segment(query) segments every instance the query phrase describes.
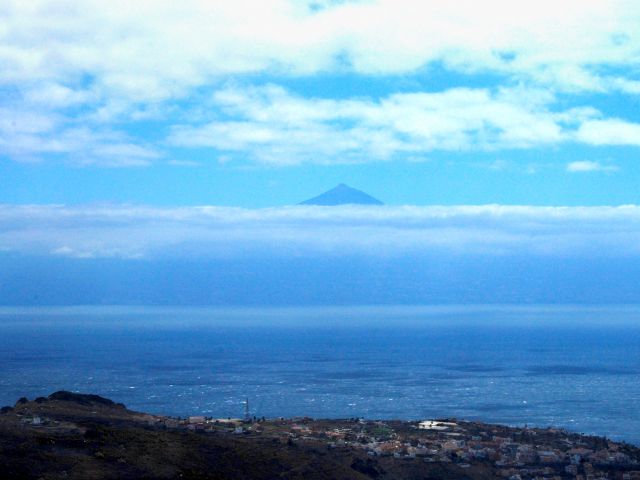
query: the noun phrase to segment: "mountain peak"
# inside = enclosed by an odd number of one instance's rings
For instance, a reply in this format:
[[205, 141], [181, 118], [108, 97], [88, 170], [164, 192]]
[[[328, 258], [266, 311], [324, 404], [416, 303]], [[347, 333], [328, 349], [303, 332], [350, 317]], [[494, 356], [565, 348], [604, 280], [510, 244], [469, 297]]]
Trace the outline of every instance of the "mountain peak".
[[341, 182], [339, 185], [317, 196], [299, 203], [302, 205], [315, 205], [330, 206], [350, 204], [371, 205], [384, 205], [381, 201], [360, 190], [351, 187]]

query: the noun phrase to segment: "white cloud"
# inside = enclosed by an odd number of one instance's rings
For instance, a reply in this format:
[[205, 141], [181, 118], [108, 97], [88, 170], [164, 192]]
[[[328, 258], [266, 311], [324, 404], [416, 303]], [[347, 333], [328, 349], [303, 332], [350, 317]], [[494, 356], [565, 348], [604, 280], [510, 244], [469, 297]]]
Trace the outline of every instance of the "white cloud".
[[87, 90], [75, 89], [56, 83], [46, 83], [42, 84], [35, 84], [24, 91], [23, 100], [26, 104], [40, 107], [59, 108], [66, 108], [93, 102], [97, 100], [95, 93]]
[[93, 206], [29, 205], [15, 206], [0, 206], [0, 250], [81, 258], [116, 257], [120, 258], [217, 257], [328, 255], [438, 255], [444, 253], [467, 254], [519, 254], [523, 255], [620, 256], [640, 254], [640, 206], [603, 207], [543, 207], [487, 205], [483, 206], [375, 207], [353, 206], [331, 207], [297, 206], [253, 210], [240, 208], [210, 207], [158, 208], [124, 205]]
[[618, 170], [618, 167], [614, 165], [606, 165], [599, 162], [593, 161], [583, 160], [585, 161], [576, 161], [568, 163], [566, 168], [568, 172], [613, 172]]
[[266, 163], [280, 164], [313, 163], [341, 163], [390, 159], [399, 154], [415, 155], [434, 150], [484, 150], [552, 145], [570, 139], [569, 133], [564, 129], [567, 120], [595, 114], [581, 109], [576, 116], [569, 112], [555, 113], [548, 108], [554, 97], [536, 90], [504, 89], [494, 92], [484, 89], [457, 88], [435, 93], [413, 93], [393, 94], [377, 101], [362, 98], [341, 100], [308, 98], [293, 95], [280, 87], [272, 85], [264, 87], [231, 88], [216, 92], [211, 110], [221, 112], [215, 120], [203, 124], [175, 126], [169, 140], [175, 145], [194, 147], [211, 147], [219, 150], [238, 153]]
[[593, 145], [619, 145], [640, 146], [640, 124], [617, 119], [604, 119], [602, 120], [592, 120], [584, 122], [580, 127], [577, 133], [578, 140]]
[[5, 116], [0, 123], [0, 155], [7, 155], [15, 160], [33, 162], [53, 158], [79, 165], [96, 165], [118, 167], [147, 165], [162, 155], [155, 148], [137, 144], [123, 133], [104, 129], [92, 129], [87, 127], [71, 125], [57, 116], [38, 113], [21, 112], [17, 110], [1, 109]]
[[50, 132], [56, 129], [61, 122], [60, 116], [48, 114], [49, 115], [38, 112], [34, 112], [21, 109], [13, 109], [4, 107], [0, 107], [0, 131], [7, 134], [17, 134], [21, 135], [28, 134], [37, 134]]
[[390, 0], [326, 3], [323, 8], [309, 8], [314, 2], [275, 0], [259, 2], [244, 0], [206, 2], [186, 0], [179, 5], [171, 1], [33, 0], [4, 0], [0, 13], [0, 62], [5, 65], [0, 82], [14, 84], [35, 81], [75, 82], [89, 75], [99, 90], [110, 96], [125, 97], [135, 101], [156, 101], [180, 96], [193, 87], [204, 85], [221, 76], [269, 71], [284, 74], [305, 74], [344, 69], [363, 74], [410, 72], [436, 61], [461, 72], [493, 71], [573, 90], [636, 89], [624, 73], [610, 78], [599, 74], [600, 66], [635, 68], [639, 63], [640, 41], [637, 26], [640, 19], [640, 9], [634, 0], [582, 0], [515, 2], [507, 0], [428, 2], [413, 0]]

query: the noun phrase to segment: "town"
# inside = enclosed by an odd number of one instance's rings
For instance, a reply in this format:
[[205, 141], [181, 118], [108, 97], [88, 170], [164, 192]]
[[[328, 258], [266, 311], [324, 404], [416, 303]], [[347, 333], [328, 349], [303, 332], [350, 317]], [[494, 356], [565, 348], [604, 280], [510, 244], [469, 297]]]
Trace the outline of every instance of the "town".
[[640, 449], [626, 444], [614, 442], [601, 437], [585, 436], [554, 428], [519, 428], [456, 420], [427, 420], [418, 422], [396, 421], [376, 421], [360, 419], [334, 420], [318, 420], [306, 417], [287, 419], [261, 419], [253, 418], [237, 419], [194, 416], [183, 419], [150, 416], [147, 422], [169, 428], [180, 428], [203, 433], [268, 437], [289, 445], [296, 444], [307, 447], [323, 447], [333, 450], [341, 449], [362, 451], [372, 458], [384, 458], [395, 461], [453, 464], [462, 469], [472, 469], [477, 466], [491, 467], [497, 477], [513, 480], [536, 479], [561, 479], [592, 480], [605, 479], [640, 480]]

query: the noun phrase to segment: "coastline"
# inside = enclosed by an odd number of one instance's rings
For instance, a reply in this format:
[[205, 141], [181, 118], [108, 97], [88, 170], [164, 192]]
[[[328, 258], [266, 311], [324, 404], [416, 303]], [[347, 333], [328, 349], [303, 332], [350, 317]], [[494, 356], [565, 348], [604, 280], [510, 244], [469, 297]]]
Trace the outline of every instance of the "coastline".
[[640, 479], [640, 448], [601, 437], [582, 435], [555, 428], [522, 428], [452, 419], [438, 419], [418, 421], [389, 420], [288, 418], [212, 418], [199, 415], [180, 418], [131, 411], [121, 404], [99, 396], [61, 391], [31, 401], [22, 397], [14, 407], [4, 407], [0, 416], [0, 461], [3, 477], [28, 478], [275, 478], [432, 478], [471, 479], [506, 478], [599, 478]]

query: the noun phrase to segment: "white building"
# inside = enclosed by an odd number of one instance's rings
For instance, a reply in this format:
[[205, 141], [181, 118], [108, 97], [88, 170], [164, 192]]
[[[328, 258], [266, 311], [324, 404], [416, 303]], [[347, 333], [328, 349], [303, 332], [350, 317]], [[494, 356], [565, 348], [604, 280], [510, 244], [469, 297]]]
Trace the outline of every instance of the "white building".
[[420, 429], [429, 430], [444, 431], [450, 429], [458, 425], [456, 423], [448, 422], [443, 422], [431, 420], [426, 420], [419, 423], [418, 428]]

